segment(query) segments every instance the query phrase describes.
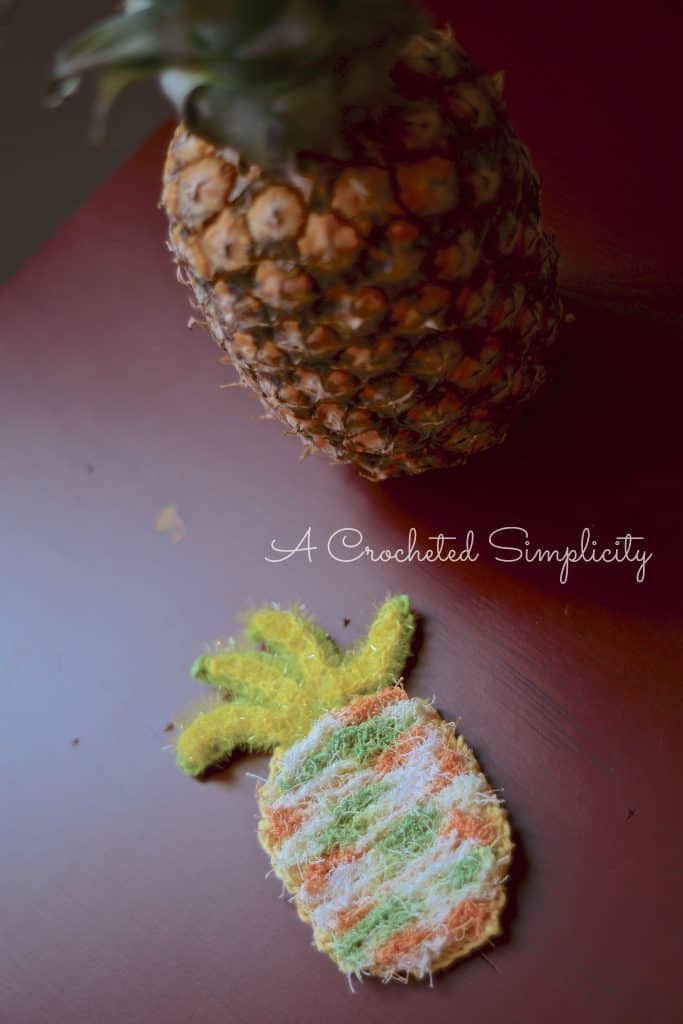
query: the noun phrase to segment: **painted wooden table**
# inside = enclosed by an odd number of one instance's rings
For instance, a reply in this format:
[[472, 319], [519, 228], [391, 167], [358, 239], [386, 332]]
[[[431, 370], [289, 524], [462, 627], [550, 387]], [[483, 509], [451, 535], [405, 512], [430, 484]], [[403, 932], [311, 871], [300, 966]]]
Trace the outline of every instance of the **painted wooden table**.
[[[549, 219], [558, 233], [571, 312], [560, 377], [501, 449], [460, 470], [374, 485], [316, 458], [300, 463], [297, 442], [266, 421], [250, 394], [220, 387], [233, 378], [201, 331], [186, 333], [187, 306], [163, 245], [163, 222], [155, 207], [165, 134], [155, 138], [11, 281], [0, 296], [2, 418], [0, 525], [1, 634], [0, 1019], [15, 1024], [189, 1023], [478, 1021], [667, 1024], [681, 1019], [681, 758], [679, 489], [681, 334], [674, 298], [681, 267], [672, 221], [678, 184], [667, 123], [675, 123], [675, 4], [652, 4], [647, 39], [637, 18], [573, 5], [571, 22], [535, 5], [462, 11], [459, 34], [489, 69], [507, 66], [509, 103], [545, 174]], [[281, 894], [255, 837], [254, 774], [265, 773], [265, 758], [242, 758], [204, 784], [185, 779], [173, 767], [171, 722], [198, 695], [187, 669], [205, 643], [231, 631], [243, 605], [262, 600], [303, 600], [340, 641], [353, 640], [387, 591], [406, 591], [423, 617], [421, 649], [407, 683], [412, 694], [435, 697], [443, 714], [458, 720], [495, 786], [502, 786], [517, 831], [510, 904], [501, 941], [428, 987], [364, 984], [354, 997]], [[557, 565], [497, 561], [487, 536], [505, 525], [527, 529], [531, 547], [575, 545], [584, 527], [603, 545], [630, 531], [651, 556], [640, 584], [635, 563], [571, 566], [564, 585]], [[346, 527], [375, 550], [401, 547], [413, 527], [423, 551], [438, 532], [463, 539], [473, 529], [478, 561], [456, 564], [337, 561], [326, 552], [328, 537]], [[269, 563], [271, 541], [293, 547], [310, 525], [315, 552]], [[185, 536], [155, 529], [160, 511], [175, 505]]]

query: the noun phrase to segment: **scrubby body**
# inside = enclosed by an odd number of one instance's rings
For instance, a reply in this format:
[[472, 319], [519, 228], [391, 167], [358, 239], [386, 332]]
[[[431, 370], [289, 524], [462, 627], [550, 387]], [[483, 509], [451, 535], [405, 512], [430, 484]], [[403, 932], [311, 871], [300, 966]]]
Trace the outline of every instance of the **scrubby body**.
[[320, 719], [305, 739], [273, 759], [270, 774], [258, 797], [262, 813], [259, 835], [277, 874], [294, 896], [299, 914], [313, 926], [316, 945], [329, 954], [344, 973], [392, 978], [422, 977], [461, 958], [497, 934], [505, 897], [502, 884], [512, 852], [506, 816], [467, 746], [426, 700], [408, 699], [402, 689], [395, 687], [355, 702]]

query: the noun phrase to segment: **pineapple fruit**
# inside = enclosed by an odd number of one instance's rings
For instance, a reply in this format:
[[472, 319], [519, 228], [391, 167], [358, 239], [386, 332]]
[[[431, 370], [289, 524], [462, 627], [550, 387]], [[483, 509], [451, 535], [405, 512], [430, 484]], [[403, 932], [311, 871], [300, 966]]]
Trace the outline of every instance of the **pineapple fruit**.
[[427, 977], [473, 951], [498, 934], [505, 897], [504, 880], [513, 849], [506, 814], [464, 741], [426, 699], [409, 699], [399, 682], [415, 624], [406, 596], [389, 598], [380, 608], [363, 644], [342, 654], [322, 632], [298, 612], [266, 607], [249, 616], [245, 632], [252, 645], [227, 645], [197, 660], [193, 675], [219, 689], [219, 701], [199, 713], [181, 733], [176, 753], [182, 770], [194, 776], [230, 756], [236, 747], [274, 752], [267, 781], [259, 787], [259, 839], [304, 920], [312, 925], [315, 944], [350, 978], [371, 975], [385, 980]]
[[137, 0], [122, 14], [86, 33], [56, 58], [56, 95], [71, 92], [85, 70], [101, 68], [100, 109], [131, 79], [155, 71], [182, 118], [168, 150], [161, 199], [169, 220], [169, 243], [181, 280], [191, 288], [198, 317], [233, 362], [242, 383], [258, 393], [269, 417], [278, 417], [312, 449], [353, 464], [372, 480], [456, 464], [504, 439], [514, 413], [543, 384], [561, 316], [555, 246], [541, 224], [540, 183], [527, 151], [510, 125], [502, 95], [502, 76], [482, 74], [447, 29], [434, 30], [410, 0], [186, 0]]

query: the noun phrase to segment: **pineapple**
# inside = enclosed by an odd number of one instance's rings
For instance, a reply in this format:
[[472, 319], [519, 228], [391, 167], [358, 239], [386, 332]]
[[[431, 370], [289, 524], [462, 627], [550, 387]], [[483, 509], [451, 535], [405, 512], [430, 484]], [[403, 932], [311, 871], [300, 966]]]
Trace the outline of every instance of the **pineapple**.
[[319, 450], [374, 480], [456, 464], [504, 439], [515, 410], [542, 386], [562, 312], [557, 290], [557, 251], [541, 224], [540, 183], [528, 153], [510, 125], [502, 95], [502, 75], [484, 75], [459, 46], [450, 29], [435, 30], [410, 0], [213, 0], [137, 0], [120, 15], [87, 32], [56, 57], [56, 98], [71, 92], [85, 70], [101, 68], [100, 112], [129, 80], [156, 72], [182, 118], [170, 145], [163, 174], [162, 204], [168, 216], [170, 249], [202, 322], [235, 366], [241, 382], [259, 395], [269, 417], [277, 417], [312, 450]]
[[197, 660], [192, 674], [219, 689], [219, 701], [200, 712], [180, 734], [177, 750], [179, 766], [193, 776], [230, 756], [237, 747], [273, 752], [269, 776], [257, 794], [261, 814], [258, 835], [275, 871], [293, 897], [301, 918], [312, 925], [315, 943], [348, 977], [370, 975], [386, 980], [422, 978], [450, 965], [498, 934], [505, 897], [504, 882], [512, 851], [508, 819], [467, 745], [426, 699], [409, 699], [399, 682], [415, 624], [406, 596], [388, 598], [378, 612], [364, 643], [342, 654], [322, 632], [300, 613], [269, 606], [250, 615], [245, 629], [249, 645], [221, 647]]

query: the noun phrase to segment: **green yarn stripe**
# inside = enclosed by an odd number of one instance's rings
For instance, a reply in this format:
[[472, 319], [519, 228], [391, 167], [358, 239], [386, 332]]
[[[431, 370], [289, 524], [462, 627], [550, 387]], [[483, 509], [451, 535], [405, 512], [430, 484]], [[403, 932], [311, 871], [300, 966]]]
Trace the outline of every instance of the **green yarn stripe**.
[[438, 895], [452, 895], [467, 886], [481, 881], [492, 867], [495, 858], [493, 853], [489, 847], [478, 847], [459, 859], [444, 872], [433, 880], [430, 891]]
[[363, 767], [392, 744], [415, 720], [413, 715], [407, 714], [397, 717], [378, 715], [358, 724], [342, 727], [334, 731], [322, 747], [303, 761], [288, 775], [279, 780], [280, 787], [287, 791], [302, 785], [309, 781], [333, 764], [340, 761], [351, 761], [359, 767]]
[[428, 909], [431, 897], [441, 899], [447, 895], [452, 896], [469, 885], [481, 882], [493, 863], [493, 855], [488, 848], [477, 848], [460, 859], [445, 872], [432, 881], [425, 891], [418, 894], [406, 890], [391, 897], [376, 907], [351, 929], [334, 939], [335, 952], [347, 971], [356, 971], [371, 958], [375, 950], [401, 931], [405, 926], [420, 920]]
[[[351, 976], [374, 975], [386, 980], [428, 973], [431, 964], [439, 966], [459, 958], [497, 932], [502, 877], [509, 859], [509, 839], [499, 807], [489, 809], [496, 799], [470, 755], [454, 741], [453, 732], [426, 700], [402, 698], [393, 702], [369, 701], [350, 716], [329, 712], [309, 737], [286, 752], [268, 783], [267, 828], [273, 832], [271, 855], [276, 872], [292, 886], [301, 915], [313, 924], [316, 945], [330, 954], [341, 970]], [[458, 753], [459, 761], [450, 765], [449, 752]]]
[[437, 839], [443, 816], [442, 812], [434, 803], [419, 805], [395, 821], [387, 832], [374, 846], [374, 853], [379, 856], [385, 877], [395, 873], [411, 861], [424, 855]]
[[355, 844], [368, 830], [377, 817], [376, 801], [391, 788], [390, 782], [379, 782], [364, 786], [341, 800], [335, 807], [332, 819], [313, 843], [319, 856], [334, 848], [342, 848]]
[[[394, 820], [387, 831], [373, 846], [368, 855], [368, 872], [374, 875], [378, 873], [386, 878], [397, 872], [409, 862], [422, 856], [436, 840], [443, 815], [435, 804], [423, 804]], [[314, 842], [316, 853], [321, 855], [334, 848], [342, 849], [356, 844], [381, 817], [382, 809], [376, 802], [393, 788], [389, 781], [368, 784], [345, 797], [335, 806], [333, 817]]]
[[421, 911], [421, 902], [417, 898], [407, 899], [397, 896], [392, 897], [368, 913], [360, 922], [347, 932], [335, 938], [334, 943], [335, 952], [347, 971], [354, 971], [366, 962], [368, 952], [380, 946], [407, 925], [419, 919]]

